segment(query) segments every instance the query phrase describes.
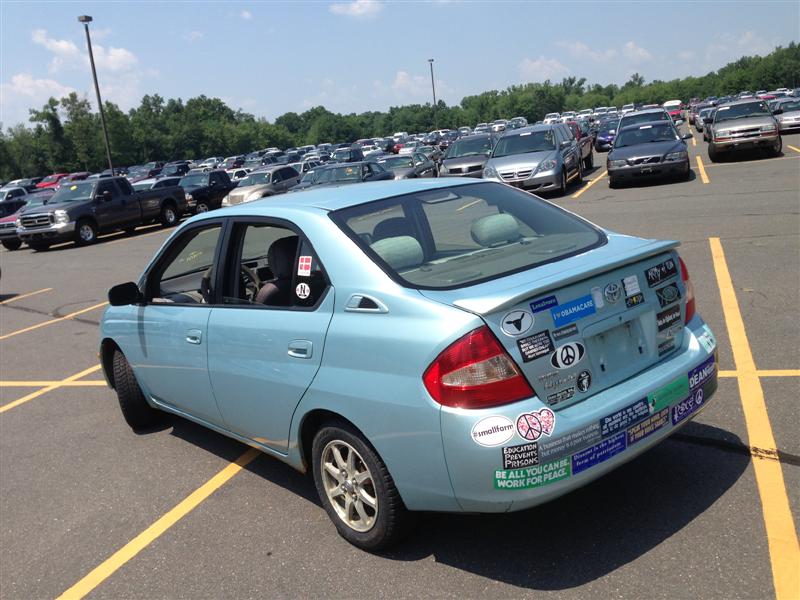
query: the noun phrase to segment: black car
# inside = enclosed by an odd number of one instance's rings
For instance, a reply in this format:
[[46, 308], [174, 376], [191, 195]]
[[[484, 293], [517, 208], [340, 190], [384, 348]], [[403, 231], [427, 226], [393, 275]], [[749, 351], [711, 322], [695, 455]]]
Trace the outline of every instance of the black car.
[[342, 163], [356, 163], [364, 160], [364, 156], [362, 148], [358, 144], [336, 149], [331, 156], [331, 162]]
[[384, 180], [394, 180], [394, 174], [372, 160], [353, 163], [341, 164], [330, 164], [315, 171], [315, 178], [309, 187], [328, 186], [334, 186]]
[[435, 162], [421, 152], [416, 152], [412, 154], [396, 155], [387, 155], [377, 159], [378, 164], [393, 173], [395, 179], [404, 179], [430, 177], [438, 177], [438, 169]]
[[459, 138], [458, 131], [449, 131], [442, 135], [440, 138], [438, 146], [442, 151], [447, 150], [452, 143]]
[[607, 168], [610, 188], [624, 181], [633, 181], [658, 177], [674, 177], [688, 180], [690, 170], [687, 144], [682, 140], [690, 138], [691, 134], [680, 135], [671, 122], [660, 120], [625, 126], [618, 131], [612, 148], [607, 157]]
[[181, 177], [187, 174], [189, 170], [189, 161], [175, 161], [166, 164], [159, 175], [159, 177]]
[[214, 209], [220, 208], [223, 198], [236, 186], [225, 171], [215, 170], [204, 173], [191, 174], [181, 178], [179, 185], [183, 188], [189, 211], [195, 214]]

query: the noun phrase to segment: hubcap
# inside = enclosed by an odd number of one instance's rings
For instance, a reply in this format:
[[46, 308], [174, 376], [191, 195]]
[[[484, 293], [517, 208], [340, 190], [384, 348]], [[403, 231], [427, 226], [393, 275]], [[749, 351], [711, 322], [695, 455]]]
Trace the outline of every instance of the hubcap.
[[166, 208], [165, 213], [166, 221], [170, 223], [174, 222], [175, 218], [175, 213], [170, 208]]
[[208, 206], [205, 204], [199, 204], [197, 208], [197, 212], [199, 213], [203, 213], [208, 211]]
[[327, 497], [339, 518], [350, 528], [359, 532], [366, 532], [374, 526], [378, 511], [378, 501], [374, 483], [370, 470], [360, 455], [352, 446], [341, 440], [335, 440], [328, 443], [323, 450], [321, 463], [322, 481]]
[[94, 236], [94, 232], [90, 225], [81, 225], [79, 233], [82, 239], [87, 242], [92, 240]]

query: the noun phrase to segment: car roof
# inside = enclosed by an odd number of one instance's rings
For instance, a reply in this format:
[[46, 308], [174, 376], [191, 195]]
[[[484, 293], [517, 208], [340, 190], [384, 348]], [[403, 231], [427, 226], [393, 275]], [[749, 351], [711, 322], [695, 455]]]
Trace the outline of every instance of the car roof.
[[531, 125], [513, 130], [504, 134], [503, 137], [510, 137], [515, 135], [519, 136], [525, 133], [543, 131], [551, 130], [563, 124], [559, 123], [546, 124], [543, 123], [539, 124]]
[[752, 98], [744, 98], [725, 103], [726, 106], [733, 106], [758, 102], [762, 103], [766, 101], [758, 98], [750, 97]]
[[656, 121], [641, 122], [629, 125], [624, 126], [619, 132], [620, 133], [626, 131], [638, 129], [649, 126], [662, 126], [669, 125], [669, 121], [658, 120]]
[[632, 111], [626, 114], [623, 118], [627, 118], [635, 115], [653, 113], [651, 114], [667, 112], [661, 107], [656, 108], [651, 108]]

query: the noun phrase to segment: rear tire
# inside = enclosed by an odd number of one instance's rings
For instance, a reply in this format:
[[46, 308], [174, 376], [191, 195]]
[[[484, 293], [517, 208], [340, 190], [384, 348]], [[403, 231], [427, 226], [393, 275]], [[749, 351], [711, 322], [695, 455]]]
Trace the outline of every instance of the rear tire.
[[196, 214], [205, 213], [203, 212], [208, 212], [210, 209], [208, 205], [205, 201], [202, 201], [197, 203], [196, 210]]
[[133, 430], [140, 430], [153, 425], [158, 419], [160, 415], [158, 411], [152, 408], [147, 402], [135, 378], [131, 368], [123, 353], [119, 350], [115, 350], [113, 358], [113, 365], [114, 381], [119, 403], [124, 419]]
[[3, 247], [10, 251], [14, 251], [19, 249], [22, 245], [22, 241], [18, 239], [11, 239], [7, 240], [3, 240], [2, 243]]
[[613, 189], [617, 187], [618, 186], [618, 182], [613, 178], [610, 175], [609, 177], [609, 188]]
[[387, 468], [377, 453], [358, 431], [349, 424], [342, 421], [333, 421], [323, 425], [314, 438], [312, 452], [314, 481], [322, 504], [341, 536], [356, 547], [372, 552], [385, 548], [401, 539], [409, 528], [410, 515], [403, 502]]

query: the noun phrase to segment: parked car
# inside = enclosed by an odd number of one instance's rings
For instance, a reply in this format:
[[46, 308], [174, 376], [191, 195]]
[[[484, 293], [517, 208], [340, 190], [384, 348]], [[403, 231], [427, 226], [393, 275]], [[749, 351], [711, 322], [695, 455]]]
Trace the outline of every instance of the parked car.
[[571, 181], [582, 181], [582, 167], [580, 151], [572, 133], [566, 125], [561, 123], [555, 123], [530, 126], [507, 133], [498, 140], [484, 168], [483, 177], [490, 180], [504, 182], [531, 192], [541, 192], [554, 191], [563, 195]]
[[52, 186], [57, 188], [67, 183], [75, 181], [81, 181], [87, 179], [91, 173], [87, 171], [83, 171], [79, 172], [74, 172], [59, 180], [56, 186]]
[[453, 177], [469, 177], [480, 178], [483, 174], [484, 167], [498, 138], [492, 134], [484, 133], [461, 138], [449, 147], [442, 160], [442, 164], [439, 172], [440, 176]]
[[364, 160], [364, 154], [359, 146], [355, 145], [336, 149], [331, 156], [331, 161], [339, 163], [352, 163], [359, 162]]
[[223, 161], [225, 157], [209, 157], [200, 163], [197, 167], [204, 168], [216, 169]]
[[438, 169], [435, 162], [420, 152], [409, 155], [389, 155], [378, 158], [377, 162], [385, 169], [392, 172], [394, 179], [407, 179], [438, 176]]
[[690, 132], [681, 136], [671, 122], [655, 121], [647, 123], [639, 123], [621, 128], [618, 132], [612, 148], [607, 157], [607, 169], [610, 188], [622, 183], [650, 178], [669, 177], [681, 179], [688, 179], [690, 175], [688, 148], [683, 140], [691, 137]]
[[7, 250], [12, 251], [19, 249], [22, 245], [22, 241], [17, 234], [17, 221], [23, 209], [27, 207], [36, 207], [43, 206], [54, 195], [55, 191], [52, 187], [46, 189], [28, 194], [23, 197], [0, 202], [0, 242]]
[[783, 133], [800, 128], [800, 99], [792, 97], [777, 100], [776, 108], [773, 112], [778, 123], [779, 131]]
[[683, 108], [681, 100], [669, 100], [663, 104], [663, 107], [667, 112], [674, 122], [676, 122], [679, 120], [683, 120]]
[[713, 121], [713, 118], [716, 112], [716, 107], [711, 107], [713, 108], [703, 109], [697, 118], [702, 122], [703, 141], [709, 141], [710, 139], [711, 128], [710, 125]]
[[548, 124], [555, 123], [559, 121], [561, 117], [559, 113], [555, 112], [551, 113], [549, 113], [544, 116], [543, 122], [544, 124]]
[[468, 136], [472, 134], [472, 128], [465, 126], [463, 126], [458, 128], [458, 134], [461, 138], [462, 137]]
[[639, 110], [627, 113], [620, 118], [617, 128], [617, 132], [621, 131], [626, 126], [633, 125], [655, 121], [665, 121], [674, 123], [667, 111], [660, 107]]
[[165, 165], [159, 175], [165, 177], [181, 177], [189, 172], [189, 161], [175, 161], [177, 162], [172, 162]]
[[292, 166], [281, 166], [277, 165], [251, 173], [224, 197], [222, 201], [222, 206], [230, 206], [252, 201], [262, 198], [276, 195], [287, 191], [297, 185], [300, 181], [300, 173]]
[[490, 125], [491, 132], [496, 133], [500, 133], [504, 132], [506, 128], [507, 120], [503, 119], [499, 119], [492, 122], [491, 127]]
[[596, 151], [601, 152], [609, 151], [613, 145], [616, 134], [616, 130], [618, 121], [609, 120], [600, 124], [595, 137], [594, 147]]
[[0, 189], [0, 216], [6, 216], [16, 212], [21, 207], [25, 205], [27, 197], [31, 194], [26, 188], [18, 186], [7, 186]]
[[[588, 484], [668, 438], [707, 408], [718, 386], [717, 342], [697, 311], [692, 281], [674, 242], [639, 238], [607, 231], [530, 194], [492, 182], [429, 180], [356, 186], [345, 195], [321, 188], [270, 202], [258, 202], [190, 220], [174, 233], [148, 264], [138, 281], [113, 286], [100, 328], [99, 354], [106, 381], [116, 391], [123, 419], [138, 433], [151, 430], [166, 411], [242, 441], [312, 476], [322, 505], [342, 538], [368, 552], [386, 548], [410, 530], [409, 511], [500, 513], [530, 509]], [[650, 460], [669, 460], [665, 452]]]
[[245, 161], [245, 157], [240, 155], [241, 156], [233, 156], [225, 158], [219, 166], [226, 170], [234, 169], [243, 165]]
[[223, 198], [236, 186], [225, 171], [218, 170], [212, 170], [205, 173], [189, 174], [181, 179], [180, 184], [184, 191], [188, 208], [191, 213], [196, 214], [216, 209], [221, 207]]
[[323, 186], [336, 186], [362, 183], [372, 181], [393, 180], [395, 175], [374, 161], [363, 161], [363, 162], [343, 164], [330, 164], [322, 168], [315, 170], [315, 176], [308, 189]]
[[46, 250], [52, 244], [73, 240], [78, 246], [96, 242], [99, 234], [120, 230], [131, 230], [140, 225], [159, 219], [164, 227], [175, 226], [186, 209], [182, 188], [176, 186], [136, 192], [123, 176], [75, 182], [61, 187], [49, 200], [45, 206], [22, 209], [17, 222], [17, 236], [35, 250]]
[[[431, 146], [418, 146], [416, 149], [417, 152], [424, 155], [438, 165], [441, 161], [444, 152], [437, 147]], [[378, 161], [379, 159], [382, 157], [378, 157]]]
[[56, 187], [59, 181], [65, 177], [69, 176], [69, 173], [55, 173], [44, 178], [38, 183], [36, 185], [36, 189], [43, 189], [51, 187]]
[[399, 150], [398, 154], [412, 154], [417, 151], [418, 148], [424, 145], [421, 141], [414, 140], [410, 140], [405, 142]]
[[745, 99], [718, 106], [713, 118], [709, 131], [708, 155], [711, 162], [716, 162], [722, 154], [753, 149], [763, 149], [772, 156], [779, 156], [782, 150], [782, 143], [778, 123], [763, 100]]
[[179, 186], [181, 177], [160, 177], [156, 178], [144, 179], [132, 184], [132, 186], [135, 191], [144, 191], [154, 189], [168, 188], [172, 187]]

